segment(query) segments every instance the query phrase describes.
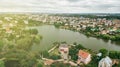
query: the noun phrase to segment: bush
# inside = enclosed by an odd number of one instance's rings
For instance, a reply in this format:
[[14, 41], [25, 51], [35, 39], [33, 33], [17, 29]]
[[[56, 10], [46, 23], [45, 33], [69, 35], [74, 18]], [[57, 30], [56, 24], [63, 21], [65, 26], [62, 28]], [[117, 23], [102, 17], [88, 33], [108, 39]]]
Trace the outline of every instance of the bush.
[[48, 58], [55, 60], [62, 58], [58, 55], [52, 55]]
[[42, 38], [40, 35], [36, 35], [33, 40], [35, 40], [33, 41], [37, 44], [39, 44]]
[[82, 49], [86, 49], [80, 44], [76, 45], [75, 47], [71, 47], [69, 51], [69, 55], [70, 55], [72, 60], [77, 61], [78, 57], [77, 55], [79, 50]]
[[120, 52], [116, 51], [110, 51], [109, 54], [110, 57], [114, 59], [120, 59]]
[[4, 62], [5, 61], [0, 60], [0, 67], [5, 67]]
[[57, 63], [53, 63], [50, 67], [57, 67], [55, 66], [60, 67], [71, 67], [71, 65], [62, 63], [63, 62], [55, 62]]
[[38, 34], [38, 30], [36, 29], [31, 29], [29, 30], [31, 34]]
[[106, 57], [108, 54], [108, 50], [104, 49], [100, 49], [99, 52], [102, 53], [102, 57]]

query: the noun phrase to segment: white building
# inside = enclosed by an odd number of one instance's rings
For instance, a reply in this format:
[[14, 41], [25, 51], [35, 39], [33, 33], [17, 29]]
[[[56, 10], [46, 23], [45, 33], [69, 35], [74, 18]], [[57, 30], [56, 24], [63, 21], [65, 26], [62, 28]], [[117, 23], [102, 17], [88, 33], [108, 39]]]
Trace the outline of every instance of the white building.
[[108, 56], [104, 58], [99, 61], [99, 63], [98, 67], [112, 67], [112, 61]]
[[67, 60], [68, 59], [69, 49], [68, 45], [66, 44], [62, 44], [59, 46], [59, 50], [61, 54], [62, 59]]
[[24, 20], [25, 25], [26, 24], [28, 24], [30, 23], [26, 20]]

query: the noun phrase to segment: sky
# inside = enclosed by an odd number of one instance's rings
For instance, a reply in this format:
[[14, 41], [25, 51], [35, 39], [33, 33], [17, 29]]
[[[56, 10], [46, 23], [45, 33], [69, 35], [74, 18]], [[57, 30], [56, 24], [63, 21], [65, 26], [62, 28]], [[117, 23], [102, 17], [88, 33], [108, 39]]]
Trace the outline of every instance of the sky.
[[120, 0], [0, 0], [0, 12], [33, 12], [48, 13], [120, 13]]

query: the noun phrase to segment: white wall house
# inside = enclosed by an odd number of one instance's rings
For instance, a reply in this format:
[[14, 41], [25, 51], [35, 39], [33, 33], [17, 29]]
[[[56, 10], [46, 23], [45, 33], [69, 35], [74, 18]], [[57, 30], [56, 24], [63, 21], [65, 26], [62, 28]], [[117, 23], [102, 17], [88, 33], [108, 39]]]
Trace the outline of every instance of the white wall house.
[[68, 59], [69, 49], [68, 45], [66, 44], [61, 44], [59, 47], [59, 51], [61, 54], [62, 59], [67, 60]]

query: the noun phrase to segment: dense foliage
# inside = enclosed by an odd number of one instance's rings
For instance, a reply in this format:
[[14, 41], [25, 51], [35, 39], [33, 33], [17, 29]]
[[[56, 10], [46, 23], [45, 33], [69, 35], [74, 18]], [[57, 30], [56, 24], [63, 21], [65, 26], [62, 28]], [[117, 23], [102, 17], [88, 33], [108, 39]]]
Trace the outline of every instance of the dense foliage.
[[110, 51], [109, 54], [110, 57], [114, 59], [120, 59], [120, 51]]
[[[4, 60], [0, 60], [0, 67], [31, 67], [35, 66], [38, 62], [35, 60], [40, 58], [39, 55], [40, 53], [38, 51], [34, 52], [31, 50], [33, 44], [39, 44], [42, 38], [42, 36], [38, 34], [38, 30], [36, 29], [26, 29], [26, 27], [31, 26], [28, 24], [33, 24], [33, 23], [28, 21], [27, 23], [28, 17], [29, 16], [23, 15], [11, 15], [7, 14], [9, 15], [1, 15], [0, 20], [3, 21], [0, 25], [0, 59], [5, 58]], [[3, 18], [6, 18], [4, 17], [11, 18], [13, 19], [10, 19], [10, 21]], [[26, 24], [25, 25], [24, 20], [26, 20]]]
[[75, 46], [71, 46], [70, 50], [69, 51], [69, 55], [70, 55], [72, 60], [77, 61], [78, 58], [78, 54], [77, 56], [79, 50], [82, 49], [86, 49], [80, 44], [73, 43], [75, 44]]

